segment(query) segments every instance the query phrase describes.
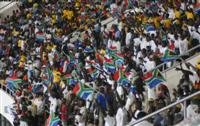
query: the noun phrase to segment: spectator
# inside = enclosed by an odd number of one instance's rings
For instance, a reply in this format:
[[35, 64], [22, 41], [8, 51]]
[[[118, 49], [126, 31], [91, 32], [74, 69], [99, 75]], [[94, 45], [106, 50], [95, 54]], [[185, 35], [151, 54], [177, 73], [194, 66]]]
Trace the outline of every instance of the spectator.
[[67, 126], [68, 114], [68, 109], [66, 103], [66, 99], [63, 99], [60, 109], [60, 116], [62, 123], [63, 126]]

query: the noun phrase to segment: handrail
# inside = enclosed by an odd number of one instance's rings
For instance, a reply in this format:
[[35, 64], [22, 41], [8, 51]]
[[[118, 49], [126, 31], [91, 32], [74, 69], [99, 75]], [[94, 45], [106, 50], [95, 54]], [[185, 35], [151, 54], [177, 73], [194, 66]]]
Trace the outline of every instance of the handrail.
[[[0, 10], [1, 10], [13, 3], [15, 1], [12, 1], [10, 2], [4, 6], [0, 8]], [[2, 2], [3, 2], [3, 1], [2, 0]]]
[[[145, 75], [146, 73], [150, 72], [156, 69], [161, 68], [169, 62], [164, 62], [158, 65], [156, 67], [144, 73]], [[200, 48], [200, 44], [188, 50], [188, 51], [181, 55], [178, 55], [180, 57], [185, 55], [193, 51], [193, 50], [195, 50], [195, 49]], [[176, 67], [177, 65], [175, 65], [171, 67], [166, 69], [167, 69], [161, 72], [166, 72], [173, 68]], [[137, 76], [137, 73], [136, 76]], [[178, 64], [179, 65], [179, 64]]]
[[[198, 48], [200, 48], [200, 44], [190, 49], [186, 52], [183, 54], [178, 56], [180, 57], [192, 52], [193, 51]], [[177, 66], [178, 65], [175, 65], [171, 67], [166, 69], [167, 70], [162, 71], [165, 72], [166, 72], [173, 68]], [[163, 63], [157, 66], [160, 66], [158, 68], [168, 63], [165, 62]], [[157, 67], [156, 66], [156, 68], [157, 68]]]
[[154, 112], [140, 119], [135, 121], [136, 122], [131, 122], [126, 126], [132, 126], [145, 120], [155, 115], [168, 109], [175, 106], [176, 105], [180, 103], [184, 102], [184, 108], [185, 106], [184, 111], [184, 119], [186, 116], [186, 100], [190, 99], [195, 96], [200, 95], [200, 91], [196, 92], [182, 99], [176, 101], [176, 102], [169, 105]]

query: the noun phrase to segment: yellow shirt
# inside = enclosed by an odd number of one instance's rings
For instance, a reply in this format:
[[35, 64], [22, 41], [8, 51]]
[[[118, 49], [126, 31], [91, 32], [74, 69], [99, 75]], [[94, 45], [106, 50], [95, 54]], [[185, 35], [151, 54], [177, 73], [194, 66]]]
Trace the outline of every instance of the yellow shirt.
[[65, 87], [65, 84], [62, 80], [59, 85], [62, 89]]
[[73, 11], [69, 10], [64, 10], [63, 13], [63, 18], [67, 18], [65, 19], [70, 20], [72, 19], [74, 15]]
[[18, 47], [21, 48], [22, 42], [22, 40], [18, 40]]
[[181, 14], [180, 11], [175, 10], [175, 18], [180, 18]]
[[192, 12], [185, 12], [187, 19], [194, 19], [194, 16]]
[[101, 49], [100, 54], [105, 55], [106, 53], [107, 52], [103, 49]]
[[26, 17], [28, 19], [30, 19], [32, 15], [31, 13], [28, 13]]
[[26, 60], [26, 58], [23, 54], [20, 59], [20, 61], [25, 62]]
[[79, 8], [80, 6], [80, 2], [76, 2], [75, 5], [76, 8]]
[[153, 20], [154, 24], [156, 28], [159, 28], [160, 26], [159, 18], [157, 17], [156, 16]]
[[165, 28], [169, 28], [171, 25], [171, 20], [169, 19], [165, 19], [163, 23]]
[[15, 36], [18, 36], [19, 34], [19, 32], [15, 30], [14, 29], [12, 33], [14, 37]]
[[54, 77], [53, 82], [53, 83], [57, 83], [60, 82], [61, 78], [61, 73], [59, 71], [55, 70], [53, 72]]
[[56, 22], [56, 15], [52, 15], [52, 24], [55, 24]]

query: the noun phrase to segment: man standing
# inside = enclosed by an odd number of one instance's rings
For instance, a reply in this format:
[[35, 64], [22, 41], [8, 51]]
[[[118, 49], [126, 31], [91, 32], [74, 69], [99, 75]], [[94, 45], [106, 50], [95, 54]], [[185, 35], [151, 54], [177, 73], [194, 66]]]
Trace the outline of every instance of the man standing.
[[62, 124], [63, 126], [67, 126], [67, 122], [68, 116], [67, 112], [68, 110], [67, 111], [66, 99], [63, 99], [60, 109], [60, 118], [62, 122]]

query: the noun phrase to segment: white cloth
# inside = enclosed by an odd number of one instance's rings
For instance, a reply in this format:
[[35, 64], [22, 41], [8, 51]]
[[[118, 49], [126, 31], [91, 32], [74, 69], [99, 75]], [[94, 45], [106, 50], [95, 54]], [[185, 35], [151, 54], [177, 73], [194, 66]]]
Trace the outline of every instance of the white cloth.
[[27, 122], [23, 121], [20, 121], [20, 126], [28, 126]]
[[188, 43], [187, 39], [183, 39], [185, 40], [181, 40], [179, 44], [179, 50], [181, 55], [185, 54], [187, 52], [188, 48]]
[[42, 100], [38, 98], [34, 100], [35, 105], [37, 106], [37, 114], [39, 115], [43, 112], [43, 108], [44, 104]]
[[127, 113], [125, 109], [123, 108], [119, 108], [116, 115], [116, 126], [125, 126], [127, 123]]
[[126, 46], [129, 46], [130, 44], [131, 39], [132, 35], [131, 32], [129, 32], [126, 34], [125, 43], [126, 41]]
[[105, 120], [105, 124], [103, 125], [108, 126], [115, 126], [116, 124], [115, 118], [108, 115], [103, 119]]
[[146, 63], [144, 64], [147, 71], [149, 71], [155, 68], [156, 65], [154, 61], [146, 60]]
[[157, 97], [156, 93], [155, 88], [151, 89], [148, 87], [147, 86], [148, 96], [148, 100], [153, 99], [154, 101]]
[[56, 112], [56, 108], [58, 104], [58, 102], [56, 98], [50, 97], [49, 96], [50, 106], [50, 113], [55, 113]]
[[151, 51], [152, 49], [154, 53], [155, 52], [157, 48], [157, 47], [154, 41], [152, 39], [149, 43], [151, 47]]
[[198, 113], [195, 112], [198, 110], [198, 106], [193, 104], [190, 104], [187, 108], [187, 118], [189, 118], [193, 117], [198, 116]]
[[174, 43], [175, 48], [179, 48], [179, 46], [180, 40], [178, 39], [176, 40], [175, 38]]
[[143, 37], [141, 41], [140, 47], [142, 51], [142, 49], [146, 49], [148, 45], [147, 40], [146, 42], [146, 38]]
[[80, 115], [76, 115], [75, 118], [75, 123], [76, 121], [78, 125], [75, 126], [85, 126], [85, 123], [81, 122], [81, 116]]

